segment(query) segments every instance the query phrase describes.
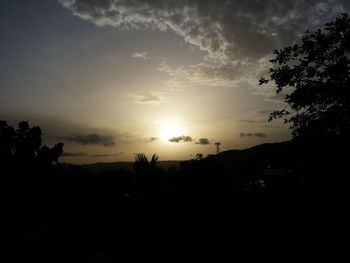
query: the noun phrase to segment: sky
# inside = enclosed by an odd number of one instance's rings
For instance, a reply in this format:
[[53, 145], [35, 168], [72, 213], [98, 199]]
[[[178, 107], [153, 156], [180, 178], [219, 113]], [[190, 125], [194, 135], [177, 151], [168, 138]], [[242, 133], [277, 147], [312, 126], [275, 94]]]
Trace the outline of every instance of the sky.
[[241, 149], [264, 143], [282, 141], [291, 139], [291, 129], [280, 121], [268, 122], [269, 112], [284, 108], [283, 94], [276, 95], [273, 84], [262, 87], [258, 85], [259, 78], [268, 74], [272, 51], [298, 42], [305, 31], [318, 28], [350, 9], [350, 1], [340, 0], [186, 0], [29, 0], [0, 0], [0, 118], [15, 126], [20, 120], [28, 120], [30, 125], [39, 125], [43, 132], [44, 144], [51, 146], [58, 142], [64, 142], [64, 155], [60, 161], [79, 164], [84, 163], [122, 161], [133, 161], [136, 153], [142, 152], [149, 156], [156, 152], [162, 160], [182, 160], [194, 158], [197, 153], [216, 154], [215, 142], [221, 142], [221, 150]]

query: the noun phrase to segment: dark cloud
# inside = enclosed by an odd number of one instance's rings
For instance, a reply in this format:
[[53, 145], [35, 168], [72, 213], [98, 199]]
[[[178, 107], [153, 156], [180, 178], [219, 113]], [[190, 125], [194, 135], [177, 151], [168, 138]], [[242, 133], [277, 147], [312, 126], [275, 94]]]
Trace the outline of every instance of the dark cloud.
[[199, 47], [202, 51], [207, 51], [210, 57], [228, 61], [237, 56], [252, 57], [261, 57], [279, 45], [293, 42], [305, 29], [319, 25], [331, 19], [339, 13], [344, 12], [344, 8], [340, 0], [330, 0], [321, 2], [317, 0], [276, 0], [254, 1], [230, 0], [209, 0], [205, 1], [193, 0], [165, 0], [161, 1], [147, 0], [124, 1], [114, 0], [95, 1], [87, 0], [59, 0], [64, 6], [72, 10], [74, 14], [99, 26], [109, 25], [123, 29], [158, 29], [163, 31], [170, 30], [183, 37], [185, 41]]
[[206, 145], [210, 144], [210, 142], [208, 138], [201, 138], [195, 143], [197, 144]]
[[65, 157], [79, 157], [85, 156], [89, 155], [85, 152], [63, 152], [62, 156]]
[[68, 136], [63, 137], [59, 137], [58, 139], [67, 141], [72, 142], [79, 143], [83, 145], [101, 145], [107, 147], [115, 145], [115, 142], [112, 136], [101, 135], [94, 133], [85, 135], [76, 134], [72, 134]]
[[108, 157], [117, 156], [121, 154], [122, 153], [107, 154], [109, 153], [101, 153], [97, 154], [92, 154], [88, 156], [101, 158]]
[[159, 139], [158, 137], [151, 137], [147, 139], [146, 138], [146, 142], [152, 142]]
[[168, 140], [170, 142], [177, 142], [175, 143], [184, 142], [192, 142], [193, 140], [191, 136], [187, 136], [184, 135], [177, 137], [174, 137]]
[[[162, 63], [158, 70], [171, 76], [167, 83], [171, 89], [181, 88], [189, 84], [194, 85], [218, 87], [237, 87], [236, 81], [243, 78], [252, 80], [252, 86], [256, 86], [256, 77], [262, 74], [270, 65], [268, 61], [273, 50], [296, 42], [307, 29], [313, 29], [322, 25], [341, 13], [345, 11], [344, 1], [338, 0], [325, 0], [321, 2], [317, 0], [274, 0], [254, 1], [232, 0], [208, 0], [204, 1], [196, 0], [164, 0], [160, 1], [148, 0], [137, 0], [131, 1], [109, 0], [98, 1], [90, 0], [59, 0], [64, 6], [72, 11], [74, 15], [100, 26], [112, 26], [122, 30], [130, 29], [171, 31], [181, 37], [186, 42], [204, 51], [203, 62], [192, 65], [175, 67]], [[159, 104], [165, 101], [159, 94], [147, 93], [134, 96], [137, 103]], [[146, 59], [148, 55], [144, 53], [134, 53], [133, 57]], [[269, 93], [263, 95], [269, 98]]]
[[168, 140], [170, 142], [174, 142], [179, 143], [181, 141], [181, 137], [174, 137]]
[[264, 133], [246, 133], [242, 132], [241, 134], [240, 132], [240, 137], [253, 137], [264, 138], [268, 136]]

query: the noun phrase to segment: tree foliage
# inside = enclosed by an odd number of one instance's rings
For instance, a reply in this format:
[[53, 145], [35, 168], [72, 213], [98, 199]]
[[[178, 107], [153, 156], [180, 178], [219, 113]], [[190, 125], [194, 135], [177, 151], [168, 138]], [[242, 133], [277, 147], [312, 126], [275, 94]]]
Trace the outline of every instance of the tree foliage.
[[7, 165], [14, 165], [18, 166], [32, 164], [36, 163], [41, 164], [51, 164], [57, 162], [63, 151], [63, 143], [57, 143], [54, 147], [50, 148], [42, 144], [42, 133], [39, 126], [30, 127], [27, 121], [20, 122], [17, 129], [14, 128], [8, 125], [6, 121], [0, 121], [0, 158], [1, 162]]
[[149, 173], [156, 170], [157, 168], [157, 162], [159, 158], [160, 157], [156, 154], [153, 154], [150, 162], [144, 153], [138, 153], [137, 155], [136, 153], [134, 165], [135, 169], [138, 174], [142, 174]]
[[270, 120], [283, 117], [288, 122], [293, 130], [293, 136], [298, 137], [313, 136], [344, 135], [348, 134], [350, 130], [350, 19], [347, 14], [341, 14], [335, 21], [328, 23], [321, 29], [306, 32], [302, 38], [301, 43], [278, 50], [273, 50], [274, 57], [269, 61], [273, 64], [270, 69], [269, 78], [261, 78], [259, 82], [260, 86], [266, 84], [270, 81], [275, 82], [277, 94], [289, 88], [292, 88], [292, 92], [285, 96], [285, 101], [289, 108], [275, 111], [271, 113]]

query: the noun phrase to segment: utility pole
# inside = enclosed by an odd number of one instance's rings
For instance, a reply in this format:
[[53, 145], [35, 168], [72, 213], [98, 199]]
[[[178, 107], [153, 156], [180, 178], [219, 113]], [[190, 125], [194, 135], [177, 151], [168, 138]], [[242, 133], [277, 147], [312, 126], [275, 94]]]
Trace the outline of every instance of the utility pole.
[[221, 153], [220, 152], [220, 147], [221, 143], [219, 142], [215, 142], [215, 143], [217, 150], [217, 154]]

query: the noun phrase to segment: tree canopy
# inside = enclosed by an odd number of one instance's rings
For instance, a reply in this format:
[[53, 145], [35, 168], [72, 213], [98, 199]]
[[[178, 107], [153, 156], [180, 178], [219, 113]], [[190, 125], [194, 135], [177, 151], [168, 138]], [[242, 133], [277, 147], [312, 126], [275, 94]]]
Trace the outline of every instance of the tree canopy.
[[301, 42], [272, 52], [274, 56], [270, 61], [272, 65], [269, 72], [269, 77], [260, 79], [259, 84], [264, 85], [271, 81], [275, 82], [277, 94], [289, 88], [293, 90], [286, 95], [284, 100], [287, 104], [286, 108], [272, 112], [270, 116], [270, 120], [283, 117], [293, 130], [293, 137], [340, 135], [344, 135], [349, 134], [350, 127], [350, 18], [347, 14], [343, 14], [333, 21], [324, 25], [321, 29], [306, 31], [302, 38]]
[[57, 162], [63, 151], [63, 143], [59, 143], [50, 148], [45, 145], [42, 145], [42, 133], [39, 126], [30, 127], [27, 121], [19, 122], [17, 130], [5, 122], [0, 120], [0, 161], [8, 165], [23, 165], [35, 163], [42, 164], [51, 164]]

